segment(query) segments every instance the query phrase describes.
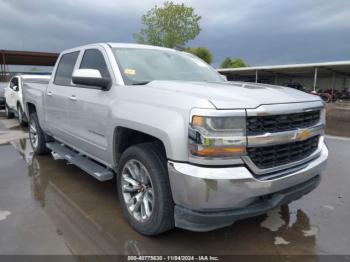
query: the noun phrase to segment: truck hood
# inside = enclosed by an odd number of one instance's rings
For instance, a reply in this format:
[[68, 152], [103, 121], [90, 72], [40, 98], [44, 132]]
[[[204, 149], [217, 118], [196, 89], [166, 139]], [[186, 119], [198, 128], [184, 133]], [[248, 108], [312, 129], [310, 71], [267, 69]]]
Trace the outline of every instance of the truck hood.
[[288, 103], [314, 101], [318, 101], [321, 99], [318, 96], [312, 95], [288, 87], [260, 84], [236, 82], [225, 82], [221, 83], [205, 82], [166, 81], [152, 81], [145, 86], [172, 92], [178, 92], [198, 98], [209, 100], [217, 109], [226, 109], [255, 108], [263, 104], [271, 104]]

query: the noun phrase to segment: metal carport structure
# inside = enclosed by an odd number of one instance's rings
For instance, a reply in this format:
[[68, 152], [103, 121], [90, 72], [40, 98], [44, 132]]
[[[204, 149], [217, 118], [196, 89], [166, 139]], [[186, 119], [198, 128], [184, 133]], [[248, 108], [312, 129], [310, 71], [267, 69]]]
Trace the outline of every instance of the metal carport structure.
[[232, 68], [218, 69], [218, 72], [226, 76], [228, 80], [235, 81], [242, 81], [259, 82], [273, 84], [280, 84], [294, 82], [302, 82], [307, 87], [314, 90], [318, 87], [331, 89], [350, 88], [350, 61], [336, 61], [334, 62], [311, 63], [265, 66], [261, 66], [238, 68]]
[[53, 66], [55, 63], [59, 55], [58, 53], [38, 52], [21, 51], [5, 50], [0, 50], [0, 81], [6, 81], [9, 75], [8, 65], [19, 65], [42, 66]]

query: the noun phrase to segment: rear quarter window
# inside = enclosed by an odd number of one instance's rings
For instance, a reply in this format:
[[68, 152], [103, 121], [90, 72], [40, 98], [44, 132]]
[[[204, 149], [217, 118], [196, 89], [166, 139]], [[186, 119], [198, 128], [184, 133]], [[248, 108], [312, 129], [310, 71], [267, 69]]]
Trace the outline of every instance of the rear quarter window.
[[79, 50], [75, 52], [69, 53], [62, 55], [62, 56], [59, 62], [56, 72], [54, 82], [57, 85], [64, 85], [68, 86], [71, 85], [73, 71], [79, 54]]

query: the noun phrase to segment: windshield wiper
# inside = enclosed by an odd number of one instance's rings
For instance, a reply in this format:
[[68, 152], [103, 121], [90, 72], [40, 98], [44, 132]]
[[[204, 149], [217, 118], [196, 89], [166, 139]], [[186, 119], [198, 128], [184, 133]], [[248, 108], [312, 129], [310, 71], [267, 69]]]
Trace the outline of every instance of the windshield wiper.
[[151, 82], [152, 81], [134, 81], [133, 80], [132, 85], [145, 85]]

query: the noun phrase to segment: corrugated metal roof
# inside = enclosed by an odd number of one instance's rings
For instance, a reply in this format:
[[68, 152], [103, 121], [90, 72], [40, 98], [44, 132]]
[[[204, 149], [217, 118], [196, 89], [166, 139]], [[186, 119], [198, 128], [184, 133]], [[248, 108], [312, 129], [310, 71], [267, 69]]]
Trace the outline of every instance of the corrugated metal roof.
[[296, 76], [312, 76], [315, 74], [315, 70], [317, 67], [318, 75], [321, 76], [330, 76], [334, 73], [345, 76], [350, 76], [350, 61], [335, 61], [331, 62], [313, 63], [296, 64], [278, 65], [264, 66], [260, 66], [237, 68], [232, 68], [218, 69], [219, 73], [229, 76], [255, 76], [258, 71], [259, 76], [271, 76], [275, 75]]
[[0, 50], [0, 64], [15, 65], [22, 65], [45, 66], [53, 66], [55, 63], [59, 55], [58, 53], [36, 52], [23, 51], [5, 50]]
[[263, 70], [284, 69], [306, 68], [325, 67], [331, 67], [346, 66], [350, 66], [350, 60], [345, 60], [347, 61], [337, 61], [329, 62], [311, 63], [295, 64], [277, 65], [257, 66], [252, 67], [232, 68], [223, 68], [217, 70], [220, 72], [243, 71], [258, 70]]

